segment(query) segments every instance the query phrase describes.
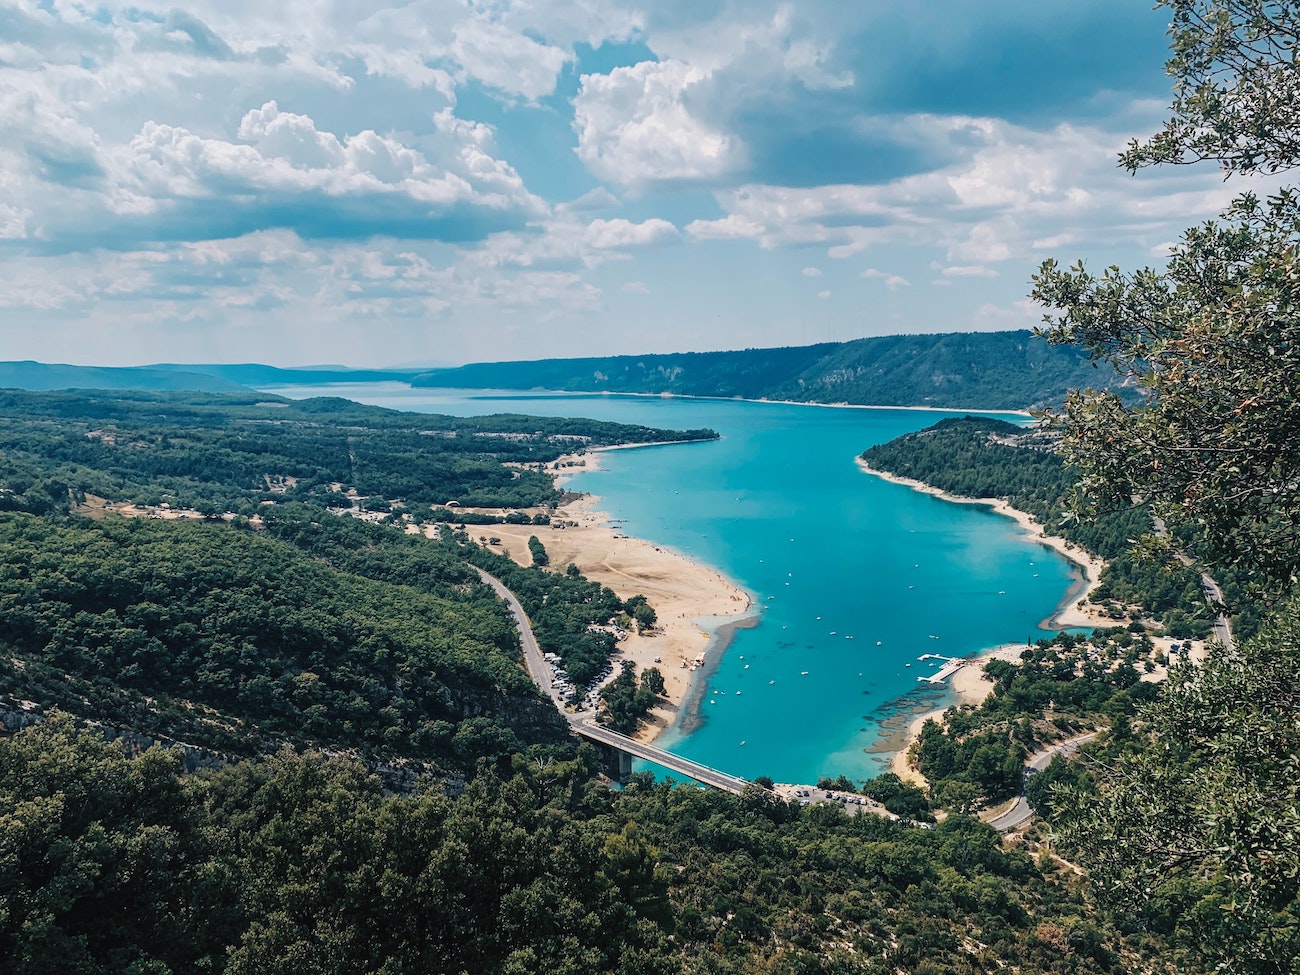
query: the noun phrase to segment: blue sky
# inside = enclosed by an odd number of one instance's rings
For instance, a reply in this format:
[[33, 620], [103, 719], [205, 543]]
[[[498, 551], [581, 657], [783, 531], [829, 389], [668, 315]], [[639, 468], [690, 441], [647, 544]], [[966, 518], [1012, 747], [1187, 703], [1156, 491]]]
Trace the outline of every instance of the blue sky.
[[950, 3], [569, 0], [421, 0], [391, 5], [325, 0], [207, 0], [185, 4], [0, 0], [0, 358], [103, 364], [229, 361], [370, 366], [755, 347], [899, 333], [1025, 328], [1042, 316], [1025, 298], [1032, 272], [1045, 257], [1129, 266], [1158, 263], [1184, 227], [1212, 216], [1243, 181], [1224, 182], [1211, 166], [1128, 174], [1115, 167], [1119, 149], [1156, 128], [1167, 105], [1165, 14], [1140, 1]]

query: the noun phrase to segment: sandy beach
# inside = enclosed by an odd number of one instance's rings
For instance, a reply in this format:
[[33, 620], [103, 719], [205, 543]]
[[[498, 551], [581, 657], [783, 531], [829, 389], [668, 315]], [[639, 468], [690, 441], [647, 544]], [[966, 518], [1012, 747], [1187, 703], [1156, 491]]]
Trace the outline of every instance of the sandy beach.
[[967, 662], [949, 678], [949, 685], [956, 699], [940, 707], [928, 710], [914, 716], [908, 724], [899, 749], [893, 753], [890, 770], [904, 780], [924, 786], [926, 780], [908, 763], [908, 753], [912, 743], [918, 740], [921, 729], [927, 720], [939, 721], [949, 707], [961, 705], [977, 705], [983, 702], [994, 687], [994, 682], [984, 674], [984, 664], [995, 659], [1018, 664], [1026, 645], [1018, 643], [1001, 645]]
[[[612, 589], [621, 599], [643, 593], [657, 613], [658, 622], [651, 634], [631, 634], [620, 643], [621, 659], [633, 661], [639, 670], [657, 666], [665, 677], [667, 704], [655, 710], [637, 737], [651, 741], [675, 719], [697, 671], [693, 665], [708, 650], [716, 626], [743, 616], [752, 608], [749, 595], [717, 571], [664, 547], [622, 533], [599, 508], [599, 497], [588, 495], [562, 506], [553, 514], [551, 526], [505, 525], [468, 526], [472, 537], [500, 538], [497, 547], [521, 565], [532, 563], [526, 540], [535, 534], [546, 550], [552, 567], [561, 570], [571, 562], [588, 578]], [[557, 461], [558, 484], [567, 476], [599, 466], [598, 450], [579, 455], [570, 455]]]
[[[639, 593], [647, 596], [659, 619], [651, 634], [630, 634], [620, 643], [621, 658], [633, 661], [639, 670], [658, 666], [666, 681], [665, 704], [655, 710], [637, 737], [650, 741], [674, 721], [699, 671], [694, 665], [708, 649], [718, 626], [742, 618], [753, 608], [750, 596], [716, 570], [654, 543], [625, 535], [600, 508], [600, 497], [585, 495], [558, 508], [549, 526], [499, 524], [467, 527], [472, 537], [498, 540], [493, 546], [524, 566], [532, 563], [526, 540], [534, 534], [542, 542], [555, 569], [574, 563], [585, 576], [608, 587], [623, 599]], [[1063, 539], [1047, 534], [1035, 520], [1000, 499], [977, 499], [954, 496], [923, 483], [873, 470], [859, 460], [862, 471], [954, 503], [981, 504], [1016, 521], [1033, 539], [1056, 550], [1077, 568], [1079, 579], [1055, 614], [1042, 625], [1051, 628], [1112, 625], [1116, 622], [1087, 604], [1086, 595], [1096, 586], [1104, 563]], [[993, 685], [983, 674], [983, 662], [991, 658], [1018, 660], [1023, 644], [999, 647], [961, 667], [949, 680], [956, 703], [980, 703]], [[927, 719], [941, 716], [954, 701], [911, 717], [892, 760], [892, 770], [907, 780], [921, 781], [919, 774], [907, 766], [907, 749]], [[560, 487], [574, 474], [599, 468], [600, 449], [562, 457], [550, 467]]]
[[1089, 597], [1098, 585], [1105, 562], [1071, 542], [1051, 534], [1030, 515], [1013, 507], [1001, 498], [971, 498], [952, 494], [920, 481], [873, 469], [858, 457], [857, 464], [865, 473], [953, 503], [983, 505], [1015, 521], [1037, 542], [1056, 551], [1075, 567], [1079, 577], [1054, 614], [1039, 625], [1046, 629], [1060, 629], [1076, 627], [1105, 627], [1128, 621], [1108, 617], [1101, 608], [1089, 602]]

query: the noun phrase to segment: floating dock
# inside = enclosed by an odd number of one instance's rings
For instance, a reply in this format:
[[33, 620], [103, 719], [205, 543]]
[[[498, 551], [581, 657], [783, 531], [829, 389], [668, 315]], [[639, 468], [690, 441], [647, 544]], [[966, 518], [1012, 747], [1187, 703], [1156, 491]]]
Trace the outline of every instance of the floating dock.
[[933, 684], [941, 683], [965, 665], [966, 661], [960, 658], [953, 658], [931, 653], [926, 653], [917, 658], [919, 662], [929, 659], [944, 661], [943, 666], [932, 675], [922, 677], [918, 677], [918, 681], [927, 682]]

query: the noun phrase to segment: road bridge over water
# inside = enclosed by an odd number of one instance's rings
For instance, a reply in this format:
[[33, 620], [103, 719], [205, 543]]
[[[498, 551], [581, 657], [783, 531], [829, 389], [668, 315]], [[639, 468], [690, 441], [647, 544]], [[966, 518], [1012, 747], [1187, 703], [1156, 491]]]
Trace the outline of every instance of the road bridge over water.
[[747, 783], [744, 779], [708, 767], [638, 741], [564, 710], [563, 694], [550, 686], [551, 673], [533, 633], [525, 611], [515, 595], [500, 580], [483, 570], [475, 567], [481, 578], [508, 604], [515, 619], [528, 672], [538, 686], [549, 693], [554, 703], [568, 721], [573, 732], [611, 751], [616, 756], [610, 767], [621, 781], [630, 773], [632, 757], [653, 762], [671, 771], [711, 787], [737, 794], [742, 792]]
[[[570, 717], [571, 728], [576, 734], [615, 750], [622, 756], [626, 756], [626, 770], [630, 773], [630, 759], [634, 757], [653, 762], [674, 772], [706, 785], [740, 795], [747, 784], [746, 780], [708, 767], [635, 740], [592, 722], [579, 722]], [[620, 765], [621, 776], [626, 774]]]

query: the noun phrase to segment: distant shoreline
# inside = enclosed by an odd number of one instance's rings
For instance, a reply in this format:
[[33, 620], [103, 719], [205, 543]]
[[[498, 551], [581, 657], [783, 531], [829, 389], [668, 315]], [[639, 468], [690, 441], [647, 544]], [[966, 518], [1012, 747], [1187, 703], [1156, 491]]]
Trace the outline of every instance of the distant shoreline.
[[[536, 390], [506, 390], [510, 392], [530, 392], [594, 397], [613, 396], [625, 396], [661, 399], [699, 400], [721, 402], [740, 402], [760, 404], [831, 408], [839, 409], [896, 410], [994, 415], [1015, 415], [1029, 418], [1032, 414], [1026, 409], [996, 409], [953, 406], [911, 406], [868, 404], [852, 404], [845, 402], [824, 402], [717, 396], [663, 392], [659, 393], [620, 391], [598, 391]], [[469, 388], [473, 387], [440, 387], [452, 389]], [[425, 387], [411, 387], [416, 389]]]
[[[547, 389], [539, 387], [512, 388], [463, 386], [414, 386], [403, 379], [390, 380], [321, 382], [300, 384], [305, 387], [366, 385], [389, 382], [415, 391], [448, 390], [464, 391], [473, 390], [525, 395], [580, 397], [599, 397], [622, 396], [656, 399], [674, 399], [748, 403], [841, 409], [896, 410], [994, 415], [1014, 415], [1028, 418], [1032, 415], [1027, 409], [948, 406], [865, 404], [853, 404], [845, 402], [820, 402], [662, 392], [658, 393], [609, 390], [596, 391]], [[291, 385], [274, 384], [258, 389], [268, 392], [297, 388], [299, 384]], [[629, 444], [625, 447], [661, 445], [657, 444]], [[689, 441], [670, 441], [666, 443], [693, 442]]]
[[[584, 448], [587, 453], [622, 450], [696, 443], [711, 443], [721, 439], [721, 435], [713, 438], [702, 437], [673, 440], [606, 445]], [[574, 455], [565, 455], [558, 460], [573, 459]], [[563, 476], [563, 473], [558, 473], [557, 478]]]

